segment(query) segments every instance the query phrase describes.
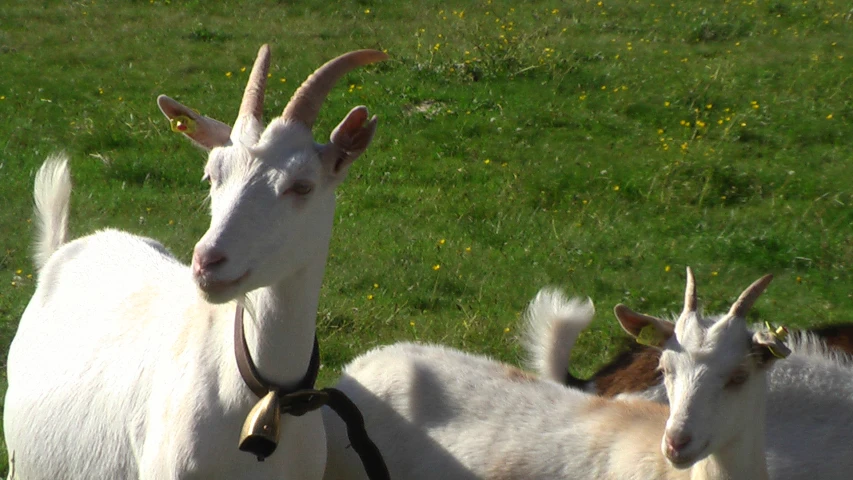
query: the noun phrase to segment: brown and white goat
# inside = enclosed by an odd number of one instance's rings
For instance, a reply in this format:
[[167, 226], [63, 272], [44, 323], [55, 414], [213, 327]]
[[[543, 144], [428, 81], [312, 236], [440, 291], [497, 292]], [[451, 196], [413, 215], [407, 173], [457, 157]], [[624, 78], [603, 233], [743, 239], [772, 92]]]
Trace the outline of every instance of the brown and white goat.
[[[850, 340], [853, 329], [849, 324], [806, 330], [790, 334], [787, 342], [792, 354], [768, 372], [766, 443], [768, 472], [773, 480], [847, 480], [853, 471], [853, 456], [849, 453], [853, 438], [853, 363], [845, 351], [850, 348]], [[638, 344], [603, 368], [588, 381], [581, 381], [567, 374], [571, 349], [584, 326], [566, 319], [558, 319], [545, 327], [531, 325], [527, 333], [527, 346], [530, 366], [543, 377], [594, 394], [622, 399], [643, 398], [665, 403], [673, 398], [665, 384], [665, 374], [661, 368], [663, 345], [647, 346]], [[617, 308], [617, 318], [633, 337], [638, 333], [628, 327], [622, 312]]]
[[[634, 332], [649, 327], [665, 339], [661, 364], [665, 370], [667, 392], [676, 399], [671, 408], [639, 398], [625, 401], [605, 399], [520, 373], [517, 369], [484, 357], [444, 347], [404, 343], [376, 349], [353, 360], [336, 386], [348, 394], [362, 410], [368, 431], [383, 453], [393, 479], [420, 480], [443, 478], [458, 480], [650, 479], [671, 480], [759, 480], [767, 478], [764, 454], [765, 374], [777, 357], [786, 355], [785, 345], [766, 331], [753, 332], [746, 327], [745, 314], [769, 281], [769, 275], [752, 284], [725, 315], [706, 318], [695, 309], [695, 291], [691, 276], [686, 289], [684, 310], [675, 325], [620, 308]], [[575, 322], [581, 329], [592, 320], [592, 303], [567, 300], [561, 293], [543, 289], [526, 310], [529, 323], [544, 327], [556, 321]], [[338, 418], [324, 410], [329, 442], [329, 459], [325, 480], [365, 479]]]

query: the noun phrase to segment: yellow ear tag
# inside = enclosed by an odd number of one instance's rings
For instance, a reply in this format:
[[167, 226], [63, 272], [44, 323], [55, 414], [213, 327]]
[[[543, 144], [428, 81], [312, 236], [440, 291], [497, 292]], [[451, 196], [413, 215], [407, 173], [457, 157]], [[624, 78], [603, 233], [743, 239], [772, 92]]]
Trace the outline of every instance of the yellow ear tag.
[[660, 331], [653, 325], [649, 324], [642, 328], [636, 338], [636, 342], [643, 345], [654, 347], [660, 346], [664, 339], [664, 338]]
[[[775, 329], [773, 329], [769, 322], [765, 321], [765, 325], [767, 329], [771, 332], [772, 336], [780, 342], [784, 342], [787, 337], [789, 333], [786, 327], [780, 326]], [[787, 357], [787, 354], [783, 354], [775, 350], [772, 346], [768, 346], [768, 350], [769, 350], [771, 354], [780, 359], [783, 359]]]
[[170, 119], [170, 126], [172, 131], [177, 133], [190, 134], [195, 132], [197, 125], [195, 121], [190, 118], [186, 116], [181, 115]]

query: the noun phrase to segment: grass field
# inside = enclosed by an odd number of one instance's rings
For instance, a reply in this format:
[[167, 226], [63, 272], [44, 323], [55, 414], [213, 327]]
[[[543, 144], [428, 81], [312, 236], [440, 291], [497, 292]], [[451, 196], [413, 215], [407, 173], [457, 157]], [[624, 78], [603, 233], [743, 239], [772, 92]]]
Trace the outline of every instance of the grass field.
[[186, 262], [207, 225], [205, 184], [199, 183], [205, 155], [170, 130], [154, 101], [163, 92], [213, 117], [232, 122], [251, 63], [261, 43], [271, 43], [273, 59], [265, 116], [278, 115], [295, 87], [323, 61], [356, 47], [386, 49], [392, 60], [350, 73], [330, 95], [314, 133], [321, 142], [352, 106], [364, 104], [381, 118], [377, 136], [339, 191], [339, 206], [318, 320], [324, 365], [322, 382], [331, 383], [342, 363], [376, 345], [402, 340], [441, 342], [518, 363], [518, 315], [540, 287], [553, 284], [595, 300], [600, 316], [572, 355], [582, 375], [617, 351], [624, 340], [609, 311], [619, 301], [654, 315], [681, 309], [685, 265], [693, 266], [705, 309], [720, 310], [756, 277], [773, 272], [777, 278], [752, 313], [754, 319], [803, 326], [853, 320], [853, 11], [847, 2], [823, 0], [730, 1], [580, 0], [573, 2], [410, 2], [248, 1], [29, 2], [8, 0], [0, 10], [0, 346], [5, 353], [36, 282], [30, 257], [32, 176], [48, 153], [62, 149], [73, 155], [72, 235], [79, 236], [103, 227], [117, 227], [159, 239]]

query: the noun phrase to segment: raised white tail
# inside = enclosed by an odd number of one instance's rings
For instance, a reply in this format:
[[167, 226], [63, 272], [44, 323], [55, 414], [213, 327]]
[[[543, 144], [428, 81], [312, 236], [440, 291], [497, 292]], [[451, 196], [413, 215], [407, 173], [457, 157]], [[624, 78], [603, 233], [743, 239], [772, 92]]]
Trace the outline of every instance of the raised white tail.
[[71, 188], [70, 173], [68, 167], [68, 156], [64, 153], [56, 153], [49, 156], [37, 173], [34, 184], [34, 192], [36, 223], [38, 231], [35, 245], [34, 260], [37, 271], [41, 271], [53, 253], [66, 242]]
[[523, 339], [527, 358], [526, 365], [544, 378], [563, 383], [568, 370], [570, 354], [579, 334], [592, 322], [595, 310], [592, 302], [589, 298], [585, 300], [578, 298], [568, 299], [559, 289], [543, 288], [530, 303], [524, 315], [525, 331]]

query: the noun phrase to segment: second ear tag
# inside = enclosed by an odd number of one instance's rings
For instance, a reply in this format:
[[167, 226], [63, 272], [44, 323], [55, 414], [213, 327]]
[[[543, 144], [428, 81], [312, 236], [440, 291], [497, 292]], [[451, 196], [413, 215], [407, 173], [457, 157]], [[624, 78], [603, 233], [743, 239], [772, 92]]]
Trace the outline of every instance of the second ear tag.
[[636, 342], [643, 345], [654, 347], [660, 346], [663, 341], [663, 336], [659, 330], [650, 324], [642, 328], [636, 338]]
[[194, 132], [196, 128], [196, 122], [190, 118], [183, 115], [181, 115], [174, 118], [170, 119], [170, 126], [172, 131], [178, 133], [190, 134]]

